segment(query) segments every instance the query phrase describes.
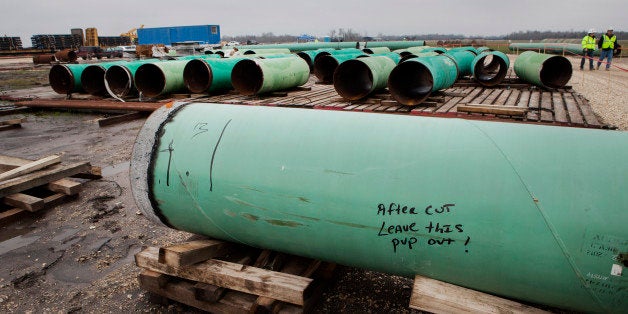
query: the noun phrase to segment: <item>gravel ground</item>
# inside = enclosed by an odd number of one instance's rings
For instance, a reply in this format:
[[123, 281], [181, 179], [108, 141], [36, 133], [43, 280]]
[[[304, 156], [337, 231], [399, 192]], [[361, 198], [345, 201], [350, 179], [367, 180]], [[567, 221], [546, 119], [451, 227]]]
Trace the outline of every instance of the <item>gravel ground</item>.
[[628, 59], [624, 58], [620, 59], [614, 58], [612, 64], [627, 70], [624, 70], [614, 67], [610, 71], [603, 70], [603, 66], [598, 70], [592, 71], [588, 70], [588, 62], [585, 66], [585, 70], [579, 70], [580, 58], [570, 57], [573, 66], [574, 72], [569, 83], [579, 93], [588, 99], [595, 113], [606, 123], [615, 126], [624, 131], [628, 131]]

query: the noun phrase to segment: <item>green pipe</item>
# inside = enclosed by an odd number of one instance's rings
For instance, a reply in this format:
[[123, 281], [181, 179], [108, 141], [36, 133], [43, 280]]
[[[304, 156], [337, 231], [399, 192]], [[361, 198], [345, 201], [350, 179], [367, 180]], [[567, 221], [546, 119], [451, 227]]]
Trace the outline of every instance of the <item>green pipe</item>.
[[236, 47], [242, 51], [250, 49], [274, 49], [283, 48], [288, 49], [292, 52], [296, 52], [309, 50], [313, 50], [323, 48], [343, 49], [346, 48], [359, 48], [359, 42], [321, 42], [317, 43], [303, 43], [281, 44], [250, 45], [241, 45]]
[[319, 79], [319, 83], [324, 83], [329, 84], [333, 83], [334, 72], [340, 64], [346, 61], [354, 59], [361, 56], [369, 56], [365, 53], [361, 52], [359, 53], [348, 53], [331, 55], [322, 55], [315, 60], [313, 71], [314, 75]]
[[123, 98], [137, 93], [133, 79], [138, 68], [142, 65], [147, 63], [162, 62], [158, 59], [144, 59], [111, 66], [105, 71], [105, 83], [109, 94], [115, 98]]
[[231, 81], [236, 91], [244, 95], [253, 95], [265, 93], [292, 88], [305, 84], [309, 78], [310, 73], [308, 64], [301, 58], [295, 55], [291, 57], [264, 59], [248, 59], [240, 60], [233, 68], [231, 75]]
[[183, 79], [183, 71], [185, 66], [190, 60], [175, 60], [173, 61], [169, 61], [143, 64], [136, 71], [134, 79], [136, 87], [140, 93], [145, 96], [151, 98], [175, 92], [179, 92], [185, 90], [185, 85]]
[[370, 48], [366, 48], [362, 49], [362, 51], [368, 54], [378, 54], [387, 53], [391, 52], [390, 48], [386, 47], [374, 47]]
[[231, 81], [231, 73], [236, 63], [246, 58], [226, 58], [222, 59], [206, 59], [190, 60], [185, 66], [183, 73], [184, 85], [193, 93], [206, 93], [204, 92], [214, 93], [232, 89], [233, 87]]
[[339, 65], [334, 73], [333, 80], [335, 90], [340, 96], [348, 100], [359, 100], [378, 90], [384, 89], [390, 73], [396, 64], [391, 58], [384, 56], [371, 56], [347, 61]]
[[[509, 46], [509, 50], [515, 52], [531, 51], [535, 51], [541, 53], [553, 54], [568, 55], [577, 55], [582, 56], [583, 50], [581, 44], [557, 43], [511, 43]], [[594, 55], [599, 55], [600, 52], [597, 48], [594, 52]]]
[[396, 53], [392, 52], [388, 52], [386, 53], [377, 53], [369, 55], [370, 56], [372, 57], [377, 56], [382, 56], [387, 57], [394, 61], [396, 65], [397, 64], [402, 61], [400, 60], [402, 59], [400, 55]]
[[405, 49], [410, 47], [425, 46], [425, 41], [420, 40], [422, 41], [385, 41], [369, 42], [365, 43], [365, 48], [369, 48], [386, 47], [390, 49], [390, 50]]
[[510, 65], [509, 59], [507, 55], [498, 51], [484, 51], [474, 58], [471, 65], [472, 75], [479, 84], [490, 87], [500, 84], [506, 76]]
[[334, 50], [336, 50], [332, 48], [320, 48], [322, 49], [313, 50], [301, 51], [297, 53], [298, 56], [302, 58], [307, 62], [310, 67], [311, 72], [312, 71], [314, 67], [314, 60], [317, 55], [322, 52], [330, 52]]
[[450, 50], [444, 54], [447, 56], [450, 56], [455, 62], [458, 69], [458, 77], [469, 76], [472, 72], [472, 63], [476, 55], [476, 54], [469, 50]]
[[478, 55], [486, 51], [492, 51], [494, 50], [490, 48], [485, 46], [480, 47], [476, 48], [476, 49]]
[[442, 55], [409, 59], [398, 64], [391, 73], [388, 82], [388, 88], [394, 99], [401, 104], [410, 106], [419, 104], [426, 100], [432, 92], [450, 87], [454, 84], [458, 76], [458, 69], [455, 62], [449, 56]]
[[91, 95], [98, 96], [106, 95], [107, 93], [105, 81], [105, 74], [107, 70], [111, 67], [115, 65], [121, 65], [129, 62], [125, 61], [118, 61], [114, 62], [108, 62], [104, 63], [92, 64], [88, 66], [82, 71], [81, 76], [81, 81], [82, 89], [87, 93]]
[[570, 61], [565, 57], [547, 54], [542, 54], [531, 51], [527, 51], [520, 54], [515, 61], [514, 68], [516, 74], [520, 78], [535, 85], [547, 88], [562, 88], [568, 83], [571, 78], [572, 72], [572, 66]]
[[461, 47], [451, 48], [446, 51], [450, 52], [465, 51], [469, 51], [473, 53], [474, 55], [478, 55], [478, 53], [477, 49], [471, 46], [463, 46], [465, 47]]
[[422, 57], [435, 56], [440, 55], [440, 53], [433, 51], [428, 51], [430, 52], [412, 53], [408, 53], [401, 55], [400, 54], [401, 58], [400, 62], [402, 62], [409, 59]]
[[499, 296], [578, 311], [620, 313], [628, 308], [626, 265], [628, 249], [628, 132], [426, 117], [338, 111], [197, 103], [178, 103], [170, 108], [163, 107], [152, 113], [140, 131], [131, 156], [130, 185], [138, 207], [146, 218], [176, 229], [243, 244], [412, 278], [417, 274]]
[[362, 50], [353, 48], [345, 48], [347, 49], [343, 49], [328, 51], [323, 51], [316, 55], [314, 59], [314, 64], [316, 64], [317, 59], [327, 55], [331, 55], [352, 54], [357, 54], [362, 55], [360, 54], [365, 54]]
[[204, 54], [200, 55], [192, 55], [177, 57], [176, 60], [186, 60], [205, 59], [218, 59], [222, 57], [221, 55], [217, 54]]
[[403, 57], [413, 54], [413, 55], [417, 55], [421, 53], [435, 52], [439, 54], [441, 54], [446, 52], [448, 51], [444, 48], [440, 47], [432, 47], [427, 46], [423, 47], [411, 47], [404, 49], [398, 49], [393, 52], [395, 52], [399, 54]]
[[291, 52], [289, 49], [285, 48], [281, 48], [271, 49], [267, 48], [265, 49], [250, 49], [244, 50], [242, 54], [245, 55], [259, 55], [278, 54], [290, 54]]
[[60, 94], [66, 95], [75, 92], [82, 92], [81, 75], [83, 71], [90, 64], [56, 64], [58, 65], [53, 65], [49, 73], [49, 83], [54, 91]]

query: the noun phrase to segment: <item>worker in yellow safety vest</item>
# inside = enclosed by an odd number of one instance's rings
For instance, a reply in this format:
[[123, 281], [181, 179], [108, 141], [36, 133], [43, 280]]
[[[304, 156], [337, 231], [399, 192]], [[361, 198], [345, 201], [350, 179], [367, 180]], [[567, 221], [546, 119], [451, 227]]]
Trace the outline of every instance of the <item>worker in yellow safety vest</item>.
[[598, 70], [603, 60], [607, 57], [606, 70], [608, 71], [610, 70], [612, 58], [615, 46], [617, 40], [616, 35], [613, 34], [613, 28], [609, 27], [607, 31], [600, 39], [599, 47], [601, 48], [600, 57], [597, 64], [597, 68]]
[[590, 70], [594, 70], [593, 54], [596, 48], [595, 31], [594, 29], [590, 29], [587, 35], [583, 37], [582, 42], [583, 56], [580, 65], [580, 69], [583, 71], [585, 62], [588, 57], [589, 60]]

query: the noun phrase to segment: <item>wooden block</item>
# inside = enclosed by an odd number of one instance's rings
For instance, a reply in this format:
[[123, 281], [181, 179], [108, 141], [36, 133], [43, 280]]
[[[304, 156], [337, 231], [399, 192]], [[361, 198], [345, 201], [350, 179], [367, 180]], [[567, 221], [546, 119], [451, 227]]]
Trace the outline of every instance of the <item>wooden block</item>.
[[524, 116], [527, 112], [527, 108], [512, 106], [487, 105], [481, 104], [468, 104], [466, 105], [461, 105], [457, 106], [457, 111], [459, 112], [478, 113], [482, 113], [500, 115], [520, 116]]
[[2, 227], [12, 223], [20, 219], [29, 213], [28, 211], [21, 209], [17, 208], [13, 208], [6, 211], [0, 212], [0, 227]]
[[10, 124], [8, 125], [0, 125], [0, 131], [8, 130], [12, 129], [21, 128], [21, 124]]
[[547, 313], [536, 308], [477, 291], [465, 288], [418, 275], [415, 278], [413, 289], [410, 301], [410, 307], [418, 310], [436, 313], [543, 313]]
[[0, 174], [0, 181], [4, 181], [10, 179], [30, 173], [47, 167], [51, 165], [61, 163], [61, 157], [56, 155], [52, 155], [47, 157], [46, 157], [18, 167]]
[[191, 241], [183, 243], [162, 248], [159, 249], [159, 262], [174, 267], [188, 266], [196, 263], [208, 260], [213, 258], [223, 251], [229, 243], [217, 240], [207, 239], [209, 240], [203, 240]]
[[134, 255], [137, 266], [169, 275], [187, 279], [211, 284], [243, 292], [272, 298], [282, 301], [299, 305], [303, 305], [304, 301], [307, 297], [312, 279], [282, 273], [213, 259], [190, 266], [174, 267], [159, 262], [159, 248], [150, 247]]
[[162, 288], [167, 284], [170, 277], [164, 274], [144, 269], [140, 274], [138, 278], [140, 282], [144, 281], [146, 282], [150, 282], [151, 284], [155, 284], [157, 287]]
[[64, 178], [60, 180], [55, 181], [48, 184], [47, 188], [52, 191], [69, 195], [75, 195], [80, 191], [82, 187], [81, 183]]
[[39, 186], [79, 173], [84, 172], [90, 169], [90, 164], [86, 162], [81, 162], [68, 165], [56, 165], [49, 168], [37, 172], [24, 175], [19, 178], [8, 180], [4, 182], [0, 182], [0, 198], [12, 194], [13, 194], [35, 187]]
[[195, 299], [198, 300], [205, 301], [213, 303], [218, 302], [224, 295], [228, 289], [214, 285], [210, 284], [199, 282], [194, 285], [194, 289]]
[[0, 126], [18, 125], [26, 121], [26, 118], [18, 118], [16, 119], [12, 119], [0, 121]]
[[126, 122], [138, 119], [145, 118], [146, 114], [142, 112], [132, 112], [134, 113], [129, 113], [110, 117], [101, 119], [98, 120], [99, 127], [103, 127], [112, 125], [124, 122]]
[[4, 155], [0, 155], [0, 165], [8, 167], [12, 169], [25, 165], [32, 162], [32, 160], [25, 159], [21, 158], [8, 156]]
[[25, 194], [19, 193], [9, 195], [3, 198], [3, 203], [7, 205], [16, 207], [30, 212], [34, 212], [39, 210], [43, 208], [45, 204], [43, 199]]

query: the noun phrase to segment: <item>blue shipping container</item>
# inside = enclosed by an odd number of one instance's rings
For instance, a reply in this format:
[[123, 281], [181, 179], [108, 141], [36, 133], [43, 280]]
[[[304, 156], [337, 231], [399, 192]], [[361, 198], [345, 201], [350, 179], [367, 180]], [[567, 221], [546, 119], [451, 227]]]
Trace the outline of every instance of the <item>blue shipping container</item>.
[[140, 45], [151, 44], [158, 44], [171, 45], [175, 43], [194, 41], [206, 44], [216, 44], [220, 43], [220, 29], [219, 25], [198, 25], [194, 26], [179, 26], [169, 27], [147, 28], [137, 29], [138, 38], [138, 42]]

